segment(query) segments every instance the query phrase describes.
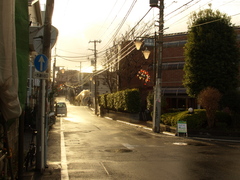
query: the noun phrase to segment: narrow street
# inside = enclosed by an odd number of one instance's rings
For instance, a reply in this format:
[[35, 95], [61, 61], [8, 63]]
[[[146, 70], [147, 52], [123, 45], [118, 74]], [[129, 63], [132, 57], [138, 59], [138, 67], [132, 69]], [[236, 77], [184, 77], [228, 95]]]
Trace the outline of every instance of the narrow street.
[[[179, 137], [160, 134], [155, 134], [150, 131], [125, 124], [112, 120], [95, 116], [93, 112], [85, 106], [76, 106], [70, 105], [67, 101], [68, 111], [68, 116], [58, 118], [56, 123], [50, 131], [49, 135], [48, 162], [49, 168], [43, 179], [60, 179], [64, 180], [83, 179], [128, 179], [145, 180], [150, 179], [154, 180], [163, 179], [177, 179], [181, 180], [204, 179], [228, 179], [235, 180], [239, 179], [240, 175], [239, 166], [240, 168], [240, 143], [211, 141], [202, 141]], [[59, 99], [56, 101], [63, 101], [63, 99]]]

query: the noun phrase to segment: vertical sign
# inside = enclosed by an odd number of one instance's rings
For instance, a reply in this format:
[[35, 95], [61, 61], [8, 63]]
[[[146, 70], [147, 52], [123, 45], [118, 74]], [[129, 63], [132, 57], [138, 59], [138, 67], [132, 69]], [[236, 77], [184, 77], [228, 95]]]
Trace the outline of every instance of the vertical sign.
[[177, 125], [177, 129], [178, 135], [179, 137], [179, 133], [185, 133], [187, 137], [187, 122], [185, 121], [178, 121]]

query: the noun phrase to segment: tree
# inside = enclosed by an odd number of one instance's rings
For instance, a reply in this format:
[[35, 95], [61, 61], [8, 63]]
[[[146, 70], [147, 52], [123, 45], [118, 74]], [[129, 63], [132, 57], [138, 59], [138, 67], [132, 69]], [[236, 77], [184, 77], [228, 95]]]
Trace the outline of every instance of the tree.
[[212, 9], [206, 9], [192, 15], [190, 18], [188, 38], [188, 41], [185, 46], [185, 64], [184, 68], [185, 74], [183, 81], [183, 83], [187, 90], [187, 93], [192, 97], [197, 97], [200, 92], [204, 89], [208, 87], [213, 87], [217, 89], [224, 94], [230, 90], [235, 89], [238, 85], [238, 77], [239, 49], [237, 45], [237, 41], [236, 34], [232, 25], [230, 21], [230, 17], [217, 11], [214, 12]]
[[133, 42], [136, 38], [141, 36], [145, 36], [145, 34], [149, 33], [150, 25], [145, 23], [142, 23], [137, 26], [130, 28], [125, 33], [121, 34], [121, 37], [116, 37], [113, 42], [113, 46], [109, 48], [106, 52], [104, 56], [103, 66], [105, 70], [102, 74], [103, 77], [106, 84], [109, 88], [111, 92], [114, 92], [120, 89], [121, 89], [120, 84], [121, 81], [127, 82], [127, 84], [125, 88], [133, 88], [130, 86], [133, 78], [137, 76], [138, 72], [146, 61], [143, 57], [143, 54], [141, 57], [137, 58], [136, 57], [137, 52], [140, 56], [142, 54], [136, 51], [138, 50], [135, 50], [135, 46]]
[[103, 64], [105, 70], [101, 75], [103, 76], [104, 80], [104, 81], [109, 88], [111, 94], [112, 93], [117, 91], [118, 81], [117, 73], [118, 65], [117, 59], [118, 49], [116, 45], [115, 45], [107, 50], [106, 50], [105, 54], [105, 58]]
[[206, 108], [206, 114], [208, 121], [208, 127], [210, 128], [215, 126], [216, 118], [215, 114], [219, 107], [219, 103], [221, 99], [222, 95], [216, 88], [208, 87], [207, 88], [201, 91], [198, 96], [198, 102], [205, 110]]

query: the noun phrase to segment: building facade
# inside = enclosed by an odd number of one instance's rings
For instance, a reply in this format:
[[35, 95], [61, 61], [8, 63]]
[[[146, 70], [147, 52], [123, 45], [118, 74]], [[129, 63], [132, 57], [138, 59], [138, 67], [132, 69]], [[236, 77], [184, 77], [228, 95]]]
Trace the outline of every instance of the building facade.
[[[183, 85], [183, 79], [184, 73], [183, 68], [185, 63], [184, 56], [184, 46], [187, 41], [187, 32], [182, 32], [184, 33], [165, 34], [163, 40], [164, 41], [163, 45], [162, 68], [162, 94], [164, 102], [164, 105], [167, 110], [176, 109], [181, 110], [185, 110], [190, 107], [195, 108], [199, 108], [196, 99], [188, 96], [186, 92], [186, 89]], [[149, 59], [145, 60], [141, 51], [134, 50], [127, 56], [120, 61], [119, 70], [119, 86], [120, 90], [130, 88], [139, 88], [142, 94], [142, 100], [146, 99], [148, 92], [153, 90], [155, 79], [154, 75], [155, 73], [155, 63], [157, 56], [154, 50], [154, 42], [148, 39], [145, 43], [145, 46], [142, 50], [146, 48], [151, 51]], [[133, 42], [127, 42], [124, 44], [122, 44], [122, 48], [130, 45], [129, 49], [134, 48]], [[237, 39], [240, 43], [240, 27], [236, 27], [235, 29], [237, 33]]]

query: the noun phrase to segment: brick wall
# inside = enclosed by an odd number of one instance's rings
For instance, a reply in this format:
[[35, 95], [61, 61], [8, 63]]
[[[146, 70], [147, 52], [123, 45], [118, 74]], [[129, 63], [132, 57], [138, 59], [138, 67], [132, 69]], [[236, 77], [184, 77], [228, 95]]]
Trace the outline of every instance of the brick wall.
[[[162, 71], [162, 87], [164, 95], [168, 100], [169, 104], [171, 104], [175, 108], [191, 106], [195, 108], [197, 107], [196, 100], [191, 98], [187, 96], [186, 91], [182, 83], [184, 73], [183, 69], [184, 65], [184, 46], [187, 41], [187, 33], [177, 33], [175, 34], [170, 34], [164, 35], [163, 42], [164, 40], [163, 48]], [[145, 60], [143, 56], [141, 51], [134, 50], [128, 57], [123, 59], [120, 63], [120, 75], [120, 80], [121, 78], [120, 85], [121, 89], [128, 88], [137, 88], [148, 91], [151, 90], [154, 83], [154, 75], [152, 66], [154, 58], [154, 54], [153, 47], [147, 47], [151, 52], [149, 59]], [[144, 85], [143, 81], [136, 77], [137, 73], [140, 69], [144, 69], [148, 71], [151, 76], [151, 82]], [[130, 73], [136, 75], [129, 82], [125, 82]], [[236, 27], [236, 31], [238, 35], [239, 46], [240, 48], [240, 27]], [[127, 63], [130, 68], [129, 72], [124, 71], [124, 67], [122, 64]], [[138, 60], [138, 64], [134, 66], [131, 61], [135, 61]], [[145, 91], [143, 94], [147, 94]]]

